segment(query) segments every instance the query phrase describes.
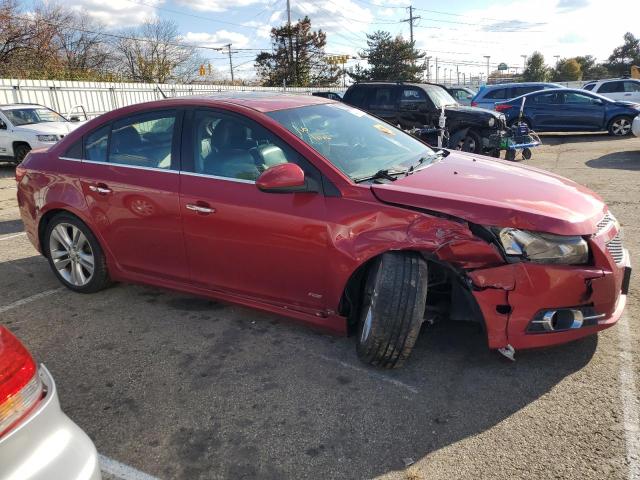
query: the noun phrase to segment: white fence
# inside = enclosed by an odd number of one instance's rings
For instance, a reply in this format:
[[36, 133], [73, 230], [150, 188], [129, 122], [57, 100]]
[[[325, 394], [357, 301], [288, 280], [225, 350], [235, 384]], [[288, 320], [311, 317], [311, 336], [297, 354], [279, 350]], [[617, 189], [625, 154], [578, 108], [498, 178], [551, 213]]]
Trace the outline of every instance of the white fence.
[[[173, 97], [195, 95], [205, 95], [223, 91], [276, 91], [283, 92], [283, 88], [273, 87], [214, 85], [120, 83], [68, 81], [0, 79], [0, 104], [15, 103], [35, 103], [47, 106], [65, 115], [78, 105], [82, 105], [90, 118], [120, 107], [142, 102], [163, 99], [162, 91], [167, 97]], [[306, 88], [287, 88], [285, 92], [307, 94], [318, 89]]]

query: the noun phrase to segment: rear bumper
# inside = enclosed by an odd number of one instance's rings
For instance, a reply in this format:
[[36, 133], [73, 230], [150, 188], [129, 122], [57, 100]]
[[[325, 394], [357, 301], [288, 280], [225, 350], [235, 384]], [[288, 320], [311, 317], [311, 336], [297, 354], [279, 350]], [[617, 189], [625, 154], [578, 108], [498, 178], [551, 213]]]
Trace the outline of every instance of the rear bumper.
[[47, 369], [41, 364], [39, 373], [47, 392], [37, 407], [15, 428], [0, 440], [0, 480], [49, 480], [54, 479], [77, 480], [100, 480], [101, 476], [96, 449], [88, 436], [61, 411], [54, 381]]
[[[627, 295], [622, 292], [625, 273], [630, 266], [629, 255], [625, 249], [623, 261], [617, 264], [610, 262], [608, 267], [580, 267], [526, 263], [510, 264], [490, 269], [474, 271], [469, 275], [476, 289], [474, 295], [483, 314], [487, 331], [489, 347], [495, 349], [510, 345], [516, 349], [538, 348], [562, 344], [590, 335], [614, 325], [621, 317], [625, 307]], [[541, 312], [550, 310], [587, 308], [598, 316], [597, 320], [576, 328], [548, 331], [531, 331], [531, 322], [540, 318]]]

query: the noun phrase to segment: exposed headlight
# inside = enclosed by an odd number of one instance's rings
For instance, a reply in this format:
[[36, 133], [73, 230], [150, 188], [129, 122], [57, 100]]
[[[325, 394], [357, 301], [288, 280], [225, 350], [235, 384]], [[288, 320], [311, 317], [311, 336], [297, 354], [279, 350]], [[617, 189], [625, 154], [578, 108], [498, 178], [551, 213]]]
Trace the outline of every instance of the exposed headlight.
[[36, 135], [38, 141], [43, 142], [57, 142], [58, 140], [58, 136], [56, 135]]
[[574, 265], [587, 263], [589, 258], [589, 251], [587, 242], [581, 236], [565, 236], [521, 230], [510, 228], [503, 228], [496, 231], [507, 255], [518, 256], [529, 261], [539, 263], [568, 264]]
[[496, 122], [494, 117], [491, 117], [488, 121], [488, 123], [489, 127], [493, 127], [495, 125], [495, 121]]

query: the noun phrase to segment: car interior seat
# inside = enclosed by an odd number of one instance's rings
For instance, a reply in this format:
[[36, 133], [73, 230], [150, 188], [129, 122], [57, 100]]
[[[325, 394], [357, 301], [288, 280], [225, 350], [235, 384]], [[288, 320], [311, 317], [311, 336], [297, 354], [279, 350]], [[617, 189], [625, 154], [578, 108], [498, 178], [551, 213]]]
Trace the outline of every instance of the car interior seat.
[[238, 122], [224, 119], [217, 123], [211, 137], [211, 152], [203, 162], [203, 173], [230, 178], [254, 180], [258, 177], [259, 172], [250, 150], [256, 147], [258, 142], [248, 137], [248, 128]]

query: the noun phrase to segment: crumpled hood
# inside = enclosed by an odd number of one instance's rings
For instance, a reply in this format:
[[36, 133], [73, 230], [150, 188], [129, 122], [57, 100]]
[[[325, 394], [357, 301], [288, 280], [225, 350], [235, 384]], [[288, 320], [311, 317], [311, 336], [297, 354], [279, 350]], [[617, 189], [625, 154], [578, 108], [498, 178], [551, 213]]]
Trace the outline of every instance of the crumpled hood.
[[394, 182], [372, 185], [373, 194], [383, 202], [425, 209], [458, 217], [473, 223], [489, 226], [511, 227], [565, 235], [588, 235], [596, 232], [596, 225], [603, 218], [606, 207], [601, 198], [590, 190], [568, 179], [537, 169], [477, 155], [452, 152], [448, 156], [406, 177], [400, 177]]
[[43, 122], [41, 123], [18, 126], [14, 128], [14, 132], [26, 132], [34, 134], [49, 134], [66, 135], [82, 124], [82, 122]]

